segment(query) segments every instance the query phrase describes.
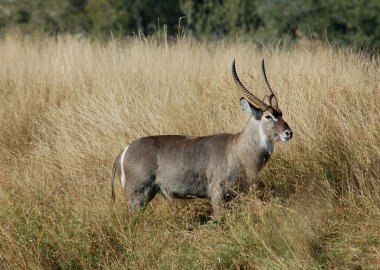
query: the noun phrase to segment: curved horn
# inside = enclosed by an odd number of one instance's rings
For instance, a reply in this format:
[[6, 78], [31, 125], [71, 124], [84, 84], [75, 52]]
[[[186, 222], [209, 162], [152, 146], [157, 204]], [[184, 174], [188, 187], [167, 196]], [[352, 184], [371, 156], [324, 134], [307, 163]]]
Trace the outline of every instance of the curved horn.
[[278, 102], [276, 97], [268, 81], [266, 74], [264, 62], [264, 60], [263, 58], [261, 65], [261, 69], [263, 77], [264, 82], [269, 93], [268, 97], [270, 102], [270, 105], [276, 107], [278, 107]]
[[235, 64], [235, 60], [233, 60], [232, 67], [232, 74], [235, 82], [243, 93], [246, 98], [257, 106], [264, 111], [268, 110], [270, 107], [255, 96], [243, 85], [238, 76], [236, 72]]

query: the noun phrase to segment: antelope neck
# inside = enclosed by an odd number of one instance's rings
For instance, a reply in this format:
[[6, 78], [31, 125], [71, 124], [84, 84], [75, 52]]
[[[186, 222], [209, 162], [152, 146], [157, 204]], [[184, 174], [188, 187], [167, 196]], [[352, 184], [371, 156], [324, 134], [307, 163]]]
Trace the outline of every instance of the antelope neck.
[[[266, 135], [264, 130], [259, 121], [251, 117], [241, 133], [238, 134], [241, 143], [244, 151], [248, 151], [258, 149], [252, 145], [259, 145], [263, 152], [269, 155], [271, 155], [273, 151], [274, 147], [274, 142]], [[263, 154], [262, 153], [256, 151], [255, 155], [256, 154]]]

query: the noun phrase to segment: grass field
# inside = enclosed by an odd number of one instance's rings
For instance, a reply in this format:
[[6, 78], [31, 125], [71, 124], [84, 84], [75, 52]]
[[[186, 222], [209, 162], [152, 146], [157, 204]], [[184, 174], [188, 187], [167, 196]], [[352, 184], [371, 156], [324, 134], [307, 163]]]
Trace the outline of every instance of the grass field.
[[[7, 34], [0, 42], [0, 269], [85, 269], [90, 268], [125, 269], [379, 269], [380, 262], [380, 59], [347, 50], [311, 44], [285, 49], [278, 48], [258, 49], [253, 44], [241, 42], [200, 43], [184, 39], [169, 44], [135, 39], [104, 43], [71, 37], [25, 37]], [[265, 58], [268, 78], [277, 94], [284, 117], [294, 131], [294, 137], [290, 142], [277, 144], [272, 158], [256, 179], [252, 194], [243, 197], [233, 203], [222, 225], [210, 221], [211, 207], [207, 200], [171, 201], [158, 196], [134, 222], [127, 217], [127, 201], [118, 182], [116, 203], [111, 202], [111, 168], [115, 157], [123, 147], [138, 137], [156, 134], [177, 134], [202, 135], [223, 132], [239, 132], [249, 117], [241, 111], [238, 101], [240, 94], [232, 79], [230, 67], [234, 57], [240, 77], [260, 96], [265, 95], [259, 67], [261, 59]]]

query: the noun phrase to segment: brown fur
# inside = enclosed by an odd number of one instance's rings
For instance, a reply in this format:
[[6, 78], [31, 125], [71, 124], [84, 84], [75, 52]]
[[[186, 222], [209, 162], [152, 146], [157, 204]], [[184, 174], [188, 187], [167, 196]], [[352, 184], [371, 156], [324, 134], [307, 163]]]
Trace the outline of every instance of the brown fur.
[[[211, 199], [212, 204], [215, 214], [219, 215], [224, 202], [228, 201], [237, 192], [246, 192], [252, 181], [269, 159], [274, 147], [274, 143], [281, 140], [289, 140], [292, 136], [292, 131], [282, 117], [282, 113], [278, 107], [277, 99], [270, 87], [265, 74], [264, 62], [262, 62], [262, 68], [264, 80], [270, 93], [261, 101], [248, 90], [240, 81], [236, 72], [234, 60], [232, 67], [232, 74], [236, 83], [248, 99], [241, 98], [240, 102], [242, 109], [252, 116], [243, 130], [237, 134], [221, 134], [199, 137], [190, 137], [179, 135], [151, 136], [138, 139], [130, 144], [122, 160], [123, 155], [119, 154], [114, 164], [112, 179], [112, 195], [114, 199], [114, 177], [117, 170], [120, 176], [123, 169], [125, 176], [125, 190], [129, 197], [130, 210], [134, 211], [150, 202], [156, 194], [160, 193], [169, 198], [181, 198], [198, 197]], [[253, 104], [261, 106], [256, 108]]]
[[[125, 190], [129, 198], [130, 209], [133, 211], [148, 203], [158, 192], [169, 198], [179, 198], [198, 197], [211, 199], [214, 210], [218, 216], [224, 202], [233, 196], [235, 192], [245, 192], [251, 183], [253, 178], [259, 172], [269, 159], [271, 154], [262, 144], [259, 129], [262, 128], [271, 144], [279, 140], [279, 135], [286, 130], [290, 130], [287, 124], [275, 110], [271, 109], [262, 113], [262, 117], [258, 120], [252, 116], [242, 131], [237, 134], [219, 134], [201, 137], [191, 137], [176, 135], [154, 136], [141, 138], [131, 143], [124, 157], [123, 165], [126, 181]], [[270, 112], [278, 117], [278, 122], [265, 118]], [[120, 176], [120, 153], [116, 161], [117, 169]]]

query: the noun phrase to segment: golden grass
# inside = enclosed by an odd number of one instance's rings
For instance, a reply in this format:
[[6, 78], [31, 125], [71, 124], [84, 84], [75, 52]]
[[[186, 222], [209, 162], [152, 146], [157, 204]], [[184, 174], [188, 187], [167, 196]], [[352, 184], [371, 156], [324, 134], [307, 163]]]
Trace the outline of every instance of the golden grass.
[[[272, 269], [375, 268], [380, 265], [380, 61], [347, 50], [316, 46], [260, 50], [247, 43], [200, 43], [183, 39], [168, 45], [134, 39], [126, 41], [115, 40], [104, 44], [70, 37], [38, 37], [30, 38], [7, 35], [0, 42], [0, 111], [1, 115], [0, 138], [1, 169], [0, 176], [0, 268], [35, 268], [179, 269], [268, 268]], [[223, 132], [239, 132], [249, 117], [241, 111], [238, 102], [239, 95], [230, 73], [231, 62], [236, 57], [238, 73], [260, 97], [265, 93], [260, 77], [259, 62], [265, 57], [268, 77], [278, 96], [285, 118], [294, 131], [294, 139], [287, 143], [278, 144], [273, 157], [256, 181], [255, 192], [234, 202], [222, 226], [209, 221], [210, 205], [204, 200], [168, 201], [158, 196], [136, 222], [126, 219], [126, 201], [119, 186], [115, 206], [110, 201], [110, 178], [113, 159], [124, 146], [138, 137], [155, 134], [178, 134], [199, 135]]]

